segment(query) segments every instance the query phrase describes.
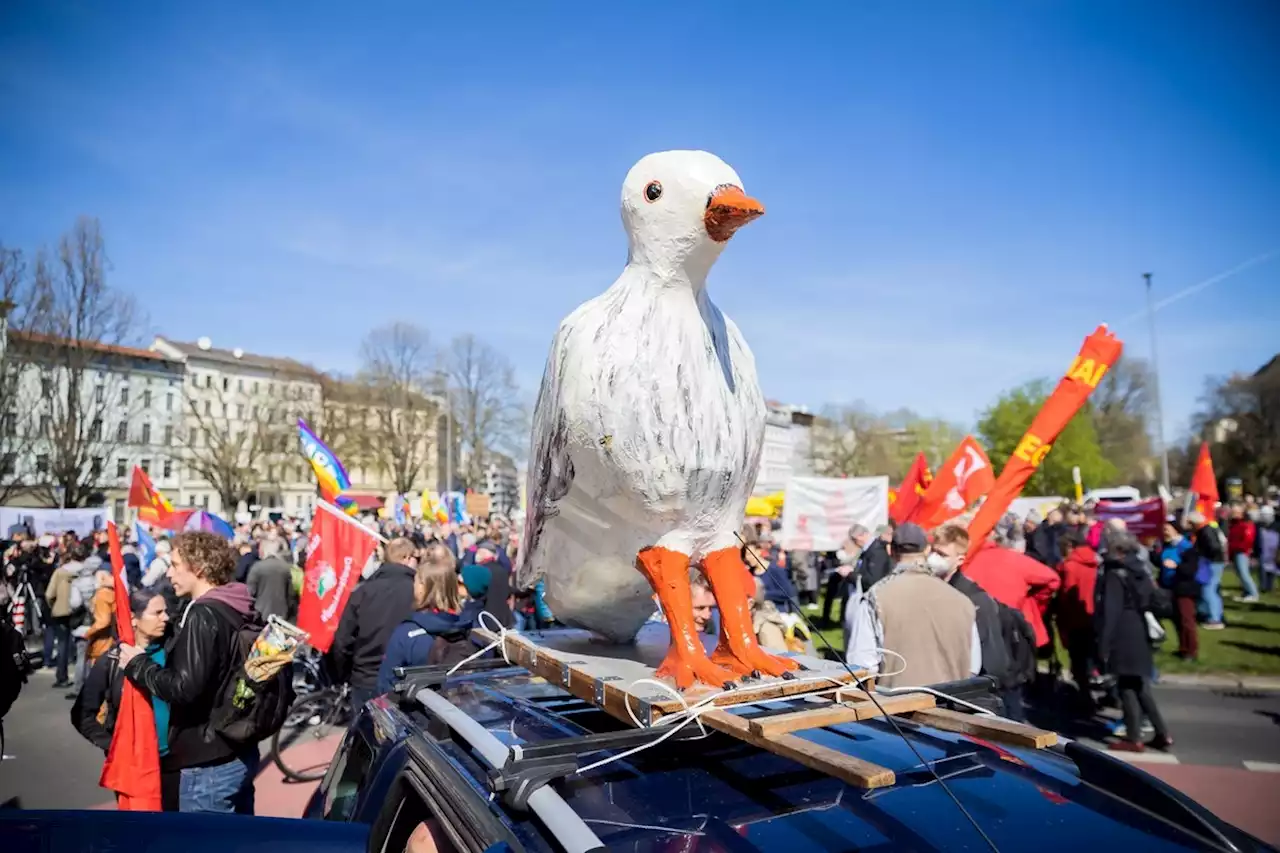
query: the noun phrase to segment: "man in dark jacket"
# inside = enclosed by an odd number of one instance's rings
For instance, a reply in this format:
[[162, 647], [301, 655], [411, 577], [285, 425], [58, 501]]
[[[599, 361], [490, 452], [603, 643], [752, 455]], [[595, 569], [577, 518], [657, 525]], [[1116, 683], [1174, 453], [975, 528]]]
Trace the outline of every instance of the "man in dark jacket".
[[288, 621], [296, 607], [291, 567], [283, 558], [285, 544], [283, 538], [273, 537], [264, 540], [261, 546], [261, 558], [251, 566], [246, 583], [253, 597], [255, 610], [265, 619], [273, 615]]
[[1063, 529], [1063, 515], [1061, 511], [1055, 508], [1049, 512], [1046, 518], [1027, 539], [1026, 554], [1034, 559], [1051, 568], [1056, 568], [1060, 558], [1057, 541]]
[[376, 694], [379, 669], [392, 632], [414, 612], [414, 578], [417, 561], [416, 550], [411, 540], [397, 537], [387, 544], [385, 552], [386, 559], [373, 574], [354, 589], [342, 614], [330, 653], [331, 668], [337, 678], [351, 684], [353, 707], [358, 709]]
[[235, 649], [239, 630], [252, 612], [252, 600], [246, 585], [232, 581], [236, 555], [225, 539], [211, 532], [195, 531], [179, 533], [172, 541], [172, 561], [167, 574], [177, 595], [190, 597], [163, 667], [132, 645], [120, 645], [120, 663], [127, 677], [148, 694], [170, 704], [169, 750], [161, 769], [181, 769], [179, 804], [180, 811], [254, 814], [254, 781], [258, 765], [258, 746], [233, 744], [211, 729], [209, 721], [224, 683], [241, 663]]
[[851, 533], [854, 540], [862, 549], [853, 574], [861, 578], [864, 591], [888, 575], [892, 569], [892, 562], [889, 551], [889, 545], [882, 536], [875, 536], [858, 524]]

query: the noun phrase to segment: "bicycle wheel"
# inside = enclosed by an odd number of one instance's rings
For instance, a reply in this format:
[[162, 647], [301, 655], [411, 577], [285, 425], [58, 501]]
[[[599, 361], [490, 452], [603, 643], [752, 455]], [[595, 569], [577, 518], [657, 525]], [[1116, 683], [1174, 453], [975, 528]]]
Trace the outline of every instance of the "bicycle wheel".
[[287, 779], [298, 782], [316, 781], [324, 776], [345, 726], [348, 700], [346, 692], [335, 687], [299, 697], [290, 708], [282, 728], [273, 735], [271, 741], [271, 758]]

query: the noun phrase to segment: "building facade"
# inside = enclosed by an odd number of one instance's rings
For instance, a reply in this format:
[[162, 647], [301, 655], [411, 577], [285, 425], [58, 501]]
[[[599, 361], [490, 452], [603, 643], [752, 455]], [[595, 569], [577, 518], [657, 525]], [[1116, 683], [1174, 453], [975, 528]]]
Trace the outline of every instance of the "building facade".
[[767, 401], [768, 407], [761, 461], [753, 495], [762, 496], [784, 491], [791, 477], [812, 475], [811, 433], [814, 416], [803, 407], [785, 405], [774, 401]]
[[521, 480], [517, 466], [511, 458], [499, 453], [490, 452], [485, 468], [484, 481], [482, 490], [491, 499], [491, 512], [509, 516], [516, 512], [521, 506]]
[[201, 507], [231, 519], [243, 503], [249, 512], [277, 511], [300, 516], [310, 515], [318, 496], [313, 472], [298, 450], [297, 421], [300, 417], [315, 429], [323, 428], [321, 373], [295, 360], [214, 347], [207, 337], [192, 343], [157, 337], [150, 350], [182, 364], [186, 373], [182, 386], [182, 424], [177, 439], [181, 460], [181, 474], [176, 493], [168, 496], [177, 505]]

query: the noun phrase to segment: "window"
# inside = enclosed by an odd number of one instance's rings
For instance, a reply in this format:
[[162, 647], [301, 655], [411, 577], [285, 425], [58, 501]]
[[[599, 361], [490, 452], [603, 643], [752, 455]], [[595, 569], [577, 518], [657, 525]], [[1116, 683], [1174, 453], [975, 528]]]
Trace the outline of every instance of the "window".
[[242, 393], [245, 389], [244, 385], [244, 381], [242, 378], [237, 380], [237, 390]]
[[151, 425], [145, 422], [142, 426], [142, 444], [151, 444]]
[[8, 477], [14, 475], [16, 466], [16, 453], [5, 453], [0, 458], [0, 477]]
[[163, 466], [162, 469], [164, 478], [169, 478], [172, 473], [172, 461], [166, 458], [163, 462]]
[[90, 431], [90, 439], [94, 441], [99, 441], [102, 439], [103, 423], [101, 418], [95, 418], [92, 423]]
[[166, 400], [165, 411], [172, 411], [173, 403], [173, 393], [166, 394]]
[[150, 474], [150, 468], [151, 460], [147, 458], [143, 458], [140, 462], [140, 467], [144, 474]]
[[373, 751], [362, 735], [353, 731], [352, 736], [348, 738], [346, 747], [337, 757], [328, 777], [336, 780], [326, 794], [323, 810], [323, 815], [326, 820], [346, 822], [353, 816], [360, 790], [372, 766], [373, 760]]
[[192, 373], [191, 377], [191, 383], [193, 387], [198, 386], [198, 376]]
[[204, 400], [204, 415], [211, 415], [211, 402], [208, 400]]
[[127, 463], [124, 457], [119, 457], [116, 461], [116, 477], [122, 477], [126, 476], [127, 470]]
[[48, 475], [49, 470], [49, 456], [46, 454], [41, 454], [36, 457], [36, 474], [40, 476]]
[[258, 394], [260, 391], [260, 385], [259, 381], [254, 381], [252, 388], [254, 394]]
[[164, 429], [164, 440], [163, 442], [165, 446], [171, 446], [173, 442], [174, 432], [174, 428], [167, 424]]
[[95, 387], [95, 403], [100, 404], [104, 402], [105, 396], [105, 390], [103, 385], [100, 384]]
[[268, 384], [267, 392], [268, 396], [273, 396], [275, 392], [275, 387], [273, 382]]
[[229, 377], [224, 377], [222, 385], [224, 392], [229, 390], [230, 386], [230, 382]]
[[41, 385], [41, 392], [42, 396], [47, 398], [52, 396], [52, 382], [50, 378], [46, 376], [42, 376], [40, 381]]
[[113, 512], [114, 520], [117, 525], [123, 524], [126, 506], [125, 505], [125, 498], [116, 498], [113, 504], [114, 509]]
[[120, 405], [127, 406], [129, 401], [129, 389], [126, 385], [120, 389]]
[[195, 427], [191, 427], [189, 431], [189, 437], [188, 442], [189, 446], [195, 446], [197, 443], [197, 430]]
[[257, 406], [252, 406], [251, 409], [251, 416], [250, 416], [252, 420], [256, 420], [258, 415], [258, 410]]
[[127, 421], [121, 421], [118, 425], [116, 433], [116, 440], [120, 442], [124, 442], [128, 440], [128, 425]]
[[12, 436], [16, 433], [17, 423], [17, 415], [13, 412], [4, 413], [2, 425], [3, 427], [3, 433], [8, 436]]
[[243, 419], [245, 415], [245, 407], [242, 403], [237, 406], [237, 418]]
[[210, 498], [208, 494], [202, 495], [202, 504], [204, 509], [208, 510], [210, 503]]
[[150, 389], [145, 389], [143, 392], [143, 404], [142, 404], [144, 408], [150, 408], [152, 404], [152, 393]]
[[51, 420], [50, 416], [46, 414], [41, 414], [39, 420], [39, 433], [43, 436], [49, 436], [51, 431]]
[[303, 469], [301, 466], [297, 466], [296, 470], [297, 478], [296, 482], [303, 482]]
[[213, 383], [213, 378], [211, 374], [205, 374], [205, 388], [211, 388]]

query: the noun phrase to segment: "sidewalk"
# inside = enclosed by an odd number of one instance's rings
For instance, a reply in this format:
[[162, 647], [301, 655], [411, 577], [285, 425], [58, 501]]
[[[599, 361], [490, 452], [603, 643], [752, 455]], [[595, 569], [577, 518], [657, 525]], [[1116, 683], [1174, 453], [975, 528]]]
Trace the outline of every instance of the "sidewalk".
[[1239, 675], [1228, 673], [1187, 674], [1183, 673], [1161, 673], [1157, 683], [1170, 686], [1227, 689], [1239, 689], [1257, 691], [1273, 691], [1280, 692], [1280, 677], [1268, 676]]

